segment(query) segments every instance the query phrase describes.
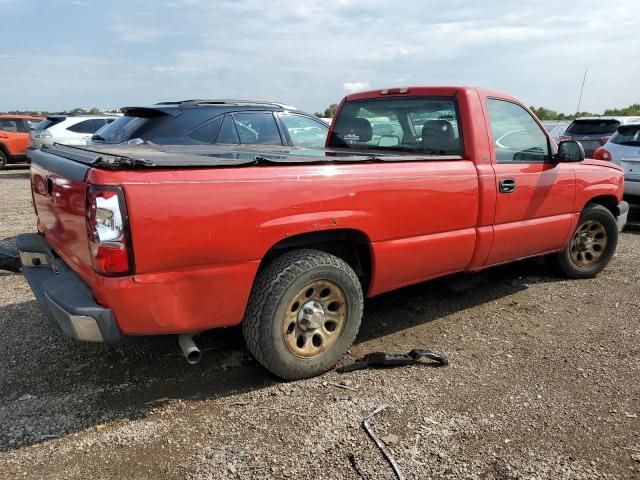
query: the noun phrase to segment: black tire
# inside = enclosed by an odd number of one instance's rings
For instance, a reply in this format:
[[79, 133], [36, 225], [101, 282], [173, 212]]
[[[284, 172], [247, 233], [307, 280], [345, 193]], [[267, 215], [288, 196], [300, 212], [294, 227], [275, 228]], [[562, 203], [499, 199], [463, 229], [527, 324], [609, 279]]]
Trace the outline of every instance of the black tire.
[[[599, 273], [608, 265], [616, 250], [618, 239], [618, 229], [616, 219], [610, 211], [601, 205], [593, 204], [588, 204], [582, 212], [576, 228], [568, 244], [562, 252], [558, 253], [556, 258], [558, 267], [562, 273], [570, 278], [579, 279], [595, 277]], [[588, 235], [593, 227], [597, 230], [596, 235], [607, 235], [604, 239], [605, 243], [598, 252], [599, 256], [595, 257], [590, 250], [580, 251], [584, 247], [580, 245], [580, 234]], [[580, 258], [584, 259], [581, 265]]]
[[4, 150], [0, 148], [0, 170], [4, 170], [6, 168], [8, 161], [8, 157]]
[[[286, 380], [293, 380], [312, 377], [331, 369], [345, 353], [354, 341], [360, 326], [363, 308], [363, 296], [360, 281], [351, 267], [341, 259], [333, 255], [317, 250], [305, 249], [288, 252], [277, 258], [258, 275], [252, 290], [243, 322], [243, 332], [248, 348], [258, 362], [275, 375]], [[335, 286], [345, 304], [344, 318], [336, 337], [331, 337], [332, 346], [310, 358], [304, 358], [295, 354], [287, 344], [285, 338], [289, 333], [282, 330], [296, 310], [301, 310], [306, 303], [295, 310], [290, 309], [291, 302], [300, 303], [295, 300], [311, 285], [321, 285], [323, 281], [328, 282]], [[312, 331], [299, 334], [306, 336], [304, 342], [311, 342], [310, 333], [315, 344], [316, 337]], [[330, 317], [320, 322], [325, 329], [324, 322], [331, 323]], [[300, 319], [298, 319], [295, 327], [298, 332]], [[329, 332], [322, 330], [323, 335]]]

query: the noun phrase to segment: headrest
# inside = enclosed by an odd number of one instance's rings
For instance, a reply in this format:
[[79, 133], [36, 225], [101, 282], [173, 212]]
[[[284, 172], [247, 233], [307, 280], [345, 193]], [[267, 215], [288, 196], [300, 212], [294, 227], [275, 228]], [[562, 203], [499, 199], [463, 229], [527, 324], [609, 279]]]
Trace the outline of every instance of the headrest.
[[443, 138], [452, 139], [456, 136], [452, 125], [449, 121], [445, 120], [430, 120], [425, 122], [422, 128], [422, 133], [423, 141], [425, 137], [434, 137], [434, 136]]
[[372, 137], [372, 128], [371, 124], [367, 119], [361, 118], [354, 118], [350, 120], [347, 128], [342, 128], [338, 124], [335, 133], [345, 144], [360, 144], [368, 142]]

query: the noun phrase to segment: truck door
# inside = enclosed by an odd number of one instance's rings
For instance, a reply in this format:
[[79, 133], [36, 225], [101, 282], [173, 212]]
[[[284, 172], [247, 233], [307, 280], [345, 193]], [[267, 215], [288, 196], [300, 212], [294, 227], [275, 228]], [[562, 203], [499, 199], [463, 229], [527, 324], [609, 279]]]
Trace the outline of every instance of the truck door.
[[563, 247], [572, 221], [572, 210], [575, 194], [575, 175], [571, 163], [558, 163], [553, 161], [551, 143], [546, 132], [526, 109], [516, 103], [502, 99], [486, 98], [486, 105], [492, 137], [492, 160], [497, 182], [497, 195], [494, 228], [494, 238], [487, 265], [497, 264], [521, 258], [559, 250]]

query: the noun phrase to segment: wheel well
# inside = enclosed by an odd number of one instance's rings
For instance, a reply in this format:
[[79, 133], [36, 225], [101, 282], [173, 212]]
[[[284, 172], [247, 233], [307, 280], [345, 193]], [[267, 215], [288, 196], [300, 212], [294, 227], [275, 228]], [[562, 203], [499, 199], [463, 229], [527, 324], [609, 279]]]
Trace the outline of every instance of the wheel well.
[[0, 144], [0, 150], [4, 153], [8, 160], [9, 158], [10, 160], [11, 155], [8, 150], [5, 144], [1, 143]]
[[369, 239], [365, 234], [357, 230], [349, 229], [337, 229], [305, 233], [286, 238], [273, 245], [264, 256], [259, 267], [259, 272], [270, 264], [274, 259], [289, 251], [302, 248], [310, 248], [326, 252], [339, 257], [352, 267], [360, 280], [364, 291], [368, 289], [372, 271], [372, 257]]
[[602, 206], [608, 209], [614, 216], [618, 216], [619, 212], [618, 211], [618, 202], [616, 196], [606, 195], [595, 197], [589, 200], [587, 204], [597, 204]]

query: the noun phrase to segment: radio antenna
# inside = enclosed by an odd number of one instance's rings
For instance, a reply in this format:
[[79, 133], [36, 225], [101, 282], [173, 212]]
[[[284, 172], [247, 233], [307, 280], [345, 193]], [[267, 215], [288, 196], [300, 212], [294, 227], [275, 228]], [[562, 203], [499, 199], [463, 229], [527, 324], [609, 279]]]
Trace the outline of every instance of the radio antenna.
[[583, 94], [584, 86], [586, 81], [587, 73], [588, 68], [585, 68], [585, 71], [581, 88], [579, 98], [576, 113], [575, 117], [576, 116], [577, 117], [580, 111], [580, 107]]

